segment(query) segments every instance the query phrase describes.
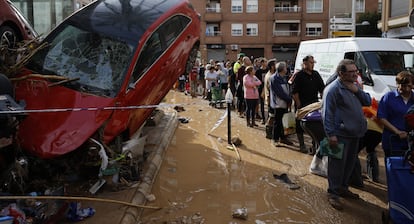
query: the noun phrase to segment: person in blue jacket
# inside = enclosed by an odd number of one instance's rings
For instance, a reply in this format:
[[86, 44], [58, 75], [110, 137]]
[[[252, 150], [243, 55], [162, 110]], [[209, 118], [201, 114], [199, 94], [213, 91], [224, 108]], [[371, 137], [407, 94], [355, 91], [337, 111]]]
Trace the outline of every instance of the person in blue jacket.
[[287, 66], [285, 62], [278, 62], [276, 65], [276, 74], [270, 78], [270, 106], [274, 109], [275, 113], [275, 117], [273, 127], [273, 140], [275, 145], [278, 146], [279, 144], [294, 145], [290, 140], [288, 140], [284, 132], [284, 128], [282, 122], [283, 115], [288, 112], [291, 107], [292, 103], [292, 98], [290, 94], [289, 85], [287, 81]]
[[386, 157], [393, 155], [393, 151], [399, 151], [408, 149], [407, 137], [408, 133], [404, 116], [408, 110], [414, 103], [414, 93], [412, 92], [414, 77], [409, 71], [403, 71], [397, 74], [396, 79], [397, 89], [387, 92], [381, 99], [378, 106], [377, 116], [378, 118], [384, 126], [382, 137], [382, 147]]
[[329, 147], [333, 149], [338, 147], [339, 143], [343, 144], [342, 158], [338, 158], [328, 157], [328, 200], [332, 207], [339, 210], [343, 209], [342, 204], [338, 197], [355, 199], [359, 199], [359, 195], [352, 192], [348, 189], [351, 175], [358, 158], [359, 144], [360, 138], [363, 137], [367, 129], [367, 122], [362, 110], [362, 106], [370, 106], [371, 102], [371, 98], [369, 94], [363, 91], [356, 81], [358, 77], [358, 70], [353, 60], [343, 58], [337, 66], [338, 78], [325, 88], [323, 95], [322, 106], [322, 117], [325, 133], [328, 139]]

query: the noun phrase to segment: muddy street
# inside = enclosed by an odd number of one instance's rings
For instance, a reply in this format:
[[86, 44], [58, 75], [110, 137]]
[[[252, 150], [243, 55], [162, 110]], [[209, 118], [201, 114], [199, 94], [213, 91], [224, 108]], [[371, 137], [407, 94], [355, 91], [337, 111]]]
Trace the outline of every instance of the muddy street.
[[[160, 206], [161, 210], [145, 210], [141, 215], [140, 223], [381, 223], [381, 213], [386, 207], [387, 196], [383, 163], [381, 163], [381, 184], [366, 181], [363, 189], [350, 189], [360, 195], [361, 199], [357, 200], [344, 199], [345, 207], [342, 212], [335, 210], [328, 204], [326, 194], [327, 180], [322, 177], [309, 173], [309, 166], [313, 156], [298, 152], [298, 147], [274, 147], [270, 140], [265, 138], [264, 124], [255, 128], [247, 127], [244, 119], [238, 117], [235, 112], [232, 112], [231, 129], [231, 135], [239, 137], [242, 141], [242, 145], [235, 150], [228, 146], [227, 139], [227, 118], [214, 129], [215, 126], [225, 112], [226, 108], [214, 108], [208, 105], [208, 101], [197, 98], [193, 99], [181, 92], [170, 91], [163, 103], [182, 104], [185, 110], [177, 113], [179, 117], [188, 119], [188, 123], [180, 123], [170, 144], [164, 156], [162, 164], [152, 188], [152, 193], [155, 197], [154, 201], [146, 203], [150, 206]], [[274, 178], [286, 175], [296, 185], [290, 185], [281, 180]], [[361, 154], [361, 161], [363, 168], [365, 156]], [[295, 136], [291, 136], [291, 140], [297, 144]], [[241, 212], [243, 217], [232, 217]], [[245, 207], [248, 212], [242, 212]], [[307, 141], [310, 146], [310, 137]]]

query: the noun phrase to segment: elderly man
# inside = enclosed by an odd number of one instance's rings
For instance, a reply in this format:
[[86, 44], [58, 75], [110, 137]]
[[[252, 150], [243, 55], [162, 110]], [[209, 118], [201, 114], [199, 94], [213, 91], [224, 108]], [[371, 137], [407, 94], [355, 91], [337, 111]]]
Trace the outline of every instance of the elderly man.
[[337, 67], [338, 78], [329, 85], [324, 91], [322, 105], [322, 119], [326, 136], [327, 136], [330, 149], [336, 149], [343, 144], [343, 149], [339, 157], [334, 157], [330, 155], [328, 159], [328, 200], [332, 207], [339, 210], [343, 209], [342, 204], [338, 197], [358, 199], [359, 195], [351, 192], [348, 188], [351, 175], [358, 158], [358, 146], [361, 136], [362, 138], [367, 130], [367, 122], [362, 110], [362, 106], [370, 106], [371, 102], [371, 98], [369, 94], [363, 91], [360, 86], [356, 83], [358, 76], [358, 70], [353, 60], [347, 59], [343, 59]]

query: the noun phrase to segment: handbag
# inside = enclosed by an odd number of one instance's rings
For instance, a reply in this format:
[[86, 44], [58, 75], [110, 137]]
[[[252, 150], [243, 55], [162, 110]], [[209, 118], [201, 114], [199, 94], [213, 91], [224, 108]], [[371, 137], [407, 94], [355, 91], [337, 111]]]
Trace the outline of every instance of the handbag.
[[287, 135], [295, 134], [296, 132], [296, 122], [295, 113], [291, 111], [286, 113], [285, 113], [282, 118], [282, 123], [284, 130], [284, 134]]

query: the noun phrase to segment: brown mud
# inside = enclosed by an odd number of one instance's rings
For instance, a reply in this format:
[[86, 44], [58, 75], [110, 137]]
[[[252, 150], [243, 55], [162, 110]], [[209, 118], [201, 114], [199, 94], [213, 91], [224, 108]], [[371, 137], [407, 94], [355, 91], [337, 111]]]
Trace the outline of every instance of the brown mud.
[[[308, 169], [313, 156], [298, 152], [296, 137], [290, 136], [291, 140], [295, 142], [295, 146], [288, 147], [275, 147], [270, 140], [265, 138], [265, 131], [264, 124], [254, 128], [247, 127], [245, 119], [239, 118], [233, 110], [231, 116], [231, 136], [238, 136], [242, 141], [242, 145], [236, 150], [230, 148], [227, 139], [227, 117], [214, 130], [215, 126], [227, 109], [211, 107], [208, 101], [184, 95], [182, 92], [170, 91], [163, 103], [172, 104], [179, 104], [184, 107], [184, 111], [178, 112], [178, 116], [188, 119], [188, 123], [180, 123], [168, 148], [152, 189], [155, 200], [146, 204], [150, 206], [157, 206], [163, 208], [159, 210], [145, 209], [137, 223], [293, 223], [381, 223], [381, 213], [386, 208], [387, 196], [383, 159], [379, 157], [381, 168], [380, 183], [365, 181], [365, 187], [361, 189], [350, 188], [352, 192], [360, 194], [361, 200], [344, 200], [344, 211], [336, 211], [328, 204], [326, 194], [327, 182], [326, 178], [311, 174]], [[280, 180], [276, 180], [273, 175], [278, 175], [286, 173], [290, 180], [301, 188], [294, 190]], [[232, 217], [232, 213], [242, 208], [247, 208], [247, 220]], [[361, 152], [360, 158], [363, 168], [365, 155]], [[307, 138], [307, 144], [310, 144], [310, 138]]]

